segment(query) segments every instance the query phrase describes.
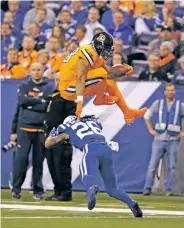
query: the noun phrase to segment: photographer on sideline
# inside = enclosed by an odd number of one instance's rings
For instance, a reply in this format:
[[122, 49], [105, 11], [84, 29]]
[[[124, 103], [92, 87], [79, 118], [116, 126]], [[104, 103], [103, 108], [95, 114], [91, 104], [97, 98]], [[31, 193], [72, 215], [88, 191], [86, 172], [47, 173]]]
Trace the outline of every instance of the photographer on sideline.
[[31, 79], [24, 82], [19, 86], [18, 93], [18, 104], [20, 107], [18, 123], [17, 138], [17, 151], [16, 149], [13, 165], [13, 180], [12, 197], [16, 199], [21, 199], [21, 187], [25, 179], [27, 170], [28, 160], [28, 156], [32, 145], [33, 160], [33, 187], [34, 199], [43, 199], [43, 187], [38, 185], [42, 175], [43, 168], [44, 150], [45, 152], [44, 143], [45, 138], [44, 133], [44, 125], [43, 123], [46, 110], [47, 103], [46, 101], [48, 97], [53, 91], [52, 86], [48, 83], [47, 79], [43, 79], [43, 66], [39, 63], [33, 63], [30, 71]]
[[[18, 104], [17, 104], [15, 112], [13, 117], [11, 131], [10, 140], [11, 141], [2, 147], [2, 148], [4, 152], [6, 152], [12, 149], [12, 148], [16, 148], [17, 144], [17, 135], [18, 125], [18, 121], [20, 109], [20, 105]], [[13, 186], [12, 187], [13, 178], [12, 180], [13, 176], [13, 174], [11, 171], [9, 181], [9, 186], [11, 190]], [[43, 188], [42, 180], [42, 176], [41, 175], [39, 182], [36, 184], [42, 188]], [[14, 149], [13, 152], [13, 161], [14, 163], [15, 154], [15, 150], [17, 149]], [[30, 185], [32, 191], [32, 185], [33, 181], [31, 180]], [[29, 163], [31, 162], [32, 165], [32, 160], [28, 162]], [[32, 154], [31, 152], [30, 157]], [[13, 163], [12, 164], [13, 166]], [[29, 167], [29, 164], [28, 165]]]

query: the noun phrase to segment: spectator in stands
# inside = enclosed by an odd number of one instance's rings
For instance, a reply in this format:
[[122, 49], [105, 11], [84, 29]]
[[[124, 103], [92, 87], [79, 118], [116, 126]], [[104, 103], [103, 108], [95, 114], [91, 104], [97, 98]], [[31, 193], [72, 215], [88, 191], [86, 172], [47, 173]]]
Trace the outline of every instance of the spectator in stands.
[[123, 64], [124, 63], [124, 59], [122, 54], [119, 54], [113, 53], [111, 66], [118, 64]]
[[99, 10], [95, 7], [91, 7], [89, 10], [88, 16], [88, 20], [86, 25], [85, 26], [87, 30], [85, 37], [85, 40], [90, 41], [88, 40], [92, 40], [94, 32], [94, 29], [99, 28], [104, 29], [102, 30], [106, 31], [105, 27], [98, 22], [100, 21], [98, 21], [100, 17], [99, 12]]
[[159, 51], [160, 47], [161, 44], [166, 41], [171, 41], [174, 43], [172, 44], [176, 45], [176, 42], [172, 41], [172, 35], [171, 29], [168, 27], [161, 27], [161, 31], [159, 33], [159, 37], [156, 39], [152, 40], [149, 44], [149, 53], [156, 52], [154, 51]]
[[168, 16], [170, 15], [170, 14], [174, 16], [179, 23], [184, 24], [182, 23], [183, 13], [183, 9], [179, 8], [177, 8], [177, 1], [173, 0], [165, 0], [164, 3], [164, 8], [163, 6], [162, 11], [159, 16], [159, 20], [158, 25], [159, 25], [166, 21]]
[[169, 80], [166, 73], [159, 68], [160, 66], [160, 57], [158, 53], [153, 53], [149, 55], [148, 60], [148, 65], [146, 69], [139, 75], [139, 80], [148, 81], [165, 81], [169, 82]]
[[20, 29], [13, 24], [14, 18], [13, 13], [9, 11], [7, 11], [4, 15], [3, 23], [4, 22], [10, 24], [12, 29], [12, 35], [16, 37], [21, 40], [22, 40], [22, 33]]
[[172, 33], [172, 39], [178, 41], [179, 41], [179, 40], [181, 36], [181, 32], [179, 30], [181, 29], [181, 25], [177, 22], [174, 16], [170, 14], [167, 18], [164, 25], [169, 27], [171, 29]]
[[12, 47], [13, 48], [9, 48], [7, 52], [7, 64], [5, 64], [1, 65], [1, 77], [3, 76], [4, 78], [13, 79], [22, 79], [26, 77], [27, 73], [25, 69], [18, 61], [18, 50], [16, 48]]
[[61, 64], [63, 60], [62, 54], [60, 52], [59, 54], [60, 45], [60, 41], [57, 37], [51, 36], [49, 39], [48, 43], [49, 59], [49, 63], [51, 68], [53, 72], [58, 72]]
[[18, 55], [18, 59], [21, 65], [28, 71], [29, 71], [30, 67], [33, 63], [37, 61], [37, 53], [34, 49], [35, 47], [35, 43], [34, 39], [30, 36], [25, 36], [22, 43], [22, 50]]
[[[165, 95], [164, 99], [156, 100], [151, 106], [146, 113], [144, 118], [148, 129], [150, 133], [154, 136], [152, 147], [152, 153], [149, 164], [145, 185], [143, 195], [150, 195], [152, 190], [153, 185], [156, 172], [161, 158], [167, 155], [167, 174], [165, 182], [165, 193], [168, 197], [172, 195], [172, 190], [176, 167], [177, 158], [177, 154], [179, 150], [179, 146], [180, 140], [184, 135], [181, 129], [181, 120], [184, 113], [184, 103], [183, 103], [175, 98], [176, 93], [175, 86], [170, 83], [165, 84], [164, 95]], [[155, 114], [157, 119], [156, 121], [155, 128], [153, 127], [150, 118]]]
[[118, 11], [113, 14], [113, 18], [114, 26], [107, 31], [113, 36], [113, 37], [118, 38], [122, 40], [124, 45], [130, 45], [132, 44], [133, 36], [133, 32], [132, 28], [124, 23], [124, 16], [122, 12], [123, 11]]
[[[126, 63], [127, 62], [127, 58], [126, 57], [123, 53], [123, 43], [121, 39], [116, 39], [115, 37], [114, 42], [114, 53], [112, 54], [118, 55], [115, 57], [120, 56], [121, 56], [123, 63]], [[112, 65], [112, 61], [111, 59], [107, 61], [107, 65], [111, 66]]]
[[43, 77], [47, 77], [49, 79], [54, 79], [55, 75], [55, 72], [53, 72], [49, 63], [49, 52], [43, 49], [39, 51], [38, 54], [38, 61], [41, 65], [42, 63], [43, 69]]
[[[101, 22], [103, 26], [107, 29], [107, 31], [114, 26], [113, 19], [113, 15], [115, 12], [119, 12], [121, 10], [120, 5], [120, 1], [116, 1], [112, 0], [114, 1], [110, 1], [109, 8], [110, 6], [110, 10], [107, 11], [103, 14]], [[124, 22], [127, 26], [128, 25], [131, 23], [131, 19], [132, 20], [130, 15], [128, 15], [125, 11], [124, 13]]]
[[56, 14], [54, 15], [58, 15], [58, 14], [63, 6], [64, 6], [65, 2], [66, 1], [51, 0], [46, 0], [45, 6], [47, 7], [45, 8], [49, 8]]
[[134, 2], [136, 1], [123, 1], [121, 0], [120, 3], [120, 7], [123, 11], [124, 12], [128, 13], [126, 14], [130, 14], [136, 9], [134, 9], [137, 2], [140, 2], [138, 1]]
[[76, 22], [77, 20], [77, 25], [84, 25], [86, 21], [88, 16], [88, 12], [86, 7], [83, 6], [83, 1], [72, 0], [71, 3], [71, 11], [72, 17]]
[[97, 35], [95, 34], [105, 31], [101, 28], [98, 28], [98, 27], [94, 29], [93, 34], [93, 35]]
[[61, 27], [63, 32], [64, 32], [65, 36], [65, 39], [68, 40], [72, 37], [75, 33], [77, 22], [78, 21], [73, 20], [72, 17], [71, 12], [68, 10], [62, 10], [59, 14], [57, 18], [57, 22], [60, 27]]
[[160, 54], [161, 58], [160, 63], [160, 69], [164, 71], [166, 73], [173, 75], [175, 70], [176, 60], [175, 56], [172, 54], [174, 50], [174, 46], [173, 46], [172, 42], [166, 41], [167, 42], [163, 42], [160, 47]]
[[9, 0], [8, 3], [8, 7], [10, 12], [14, 14], [13, 15], [14, 21], [13, 22], [15, 27], [20, 28], [18, 29], [22, 29], [22, 25], [24, 20], [25, 14], [24, 9], [23, 11], [20, 7], [20, 1], [18, 0]]
[[36, 10], [36, 14], [35, 21], [39, 26], [40, 27], [40, 31], [41, 35], [43, 35], [48, 38], [50, 37], [52, 30], [52, 26], [50, 24], [46, 23], [47, 14], [47, 10], [44, 8], [37, 8]]
[[63, 31], [61, 27], [57, 25], [55, 25], [52, 30], [52, 35], [50, 35], [56, 37], [60, 40], [60, 44], [61, 48], [64, 48], [65, 38], [64, 32]]
[[114, 41], [114, 53], [117, 54], [122, 54], [123, 52], [123, 41], [121, 39], [115, 38]]
[[85, 36], [87, 29], [83, 26], [79, 26], [76, 28], [76, 32], [73, 38], [72, 39], [72, 40], [75, 39], [79, 42], [80, 45], [89, 44], [91, 42], [90, 40], [88, 44], [87, 42], [84, 38], [85, 38]]
[[12, 35], [12, 29], [10, 24], [8, 23], [3, 22], [1, 25], [1, 64], [2, 64], [6, 63], [7, 52], [8, 48], [13, 47], [15, 47], [19, 49], [20, 45], [20, 40], [16, 37]]
[[73, 21], [74, 19], [77, 23], [76, 26], [80, 25], [84, 25], [87, 19], [88, 15], [88, 11], [86, 7], [84, 6], [83, 5], [83, 1], [76, 0], [72, 0], [70, 5], [66, 5], [61, 9], [65, 10], [69, 10], [71, 13]]
[[109, 7], [107, 6], [107, 2], [102, 0], [101, 1], [99, 0], [95, 0], [94, 2], [94, 6], [99, 10], [100, 16], [100, 20], [99, 21], [101, 22], [102, 17], [105, 12], [109, 10]]
[[[33, 8], [29, 10], [25, 16], [23, 26], [24, 30], [28, 30], [30, 24], [35, 23], [36, 14], [36, 10], [39, 8], [45, 8], [45, 1], [43, 0], [38, 1], [34, 0], [33, 3], [34, 8], [33, 6]], [[53, 25], [55, 24], [55, 15], [53, 11], [51, 9], [47, 8], [46, 9], [47, 11], [46, 18], [45, 22], [48, 24]]]
[[67, 51], [68, 49], [69, 53], [71, 53], [76, 50], [79, 46], [79, 43], [77, 41], [73, 40], [72, 40], [67, 44], [66, 49]]
[[26, 177], [27, 165], [28, 158], [31, 146], [32, 146], [33, 160], [33, 191], [34, 197], [32, 198], [39, 200], [44, 198], [43, 193], [44, 195], [43, 186], [38, 185], [42, 176], [44, 155], [45, 150], [44, 145], [45, 138], [44, 133], [44, 125], [43, 123], [47, 104], [46, 100], [53, 90], [51, 86], [46, 79], [43, 79], [43, 66], [39, 63], [33, 63], [31, 67], [31, 80], [24, 82], [19, 86], [18, 93], [18, 104], [20, 105], [19, 120], [19, 125], [17, 141], [18, 146], [17, 147], [13, 164], [13, 180], [12, 197], [16, 199], [21, 199], [21, 187]]
[[45, 35], [41, 34], [39, 25], [35, 23], [29, 25], [28, 33], [27, 35], [31, 36], [35, 41], [35, 50], [38, 51], [44, 48], [45, 46], [46, 41], [47, 43], [47, 37], [46, 39]]
[[184, 85], [184, 54], [183, 57], [182, 55], [178, 61], [180, 66], [180, 69], [175, 72], [174, 75], [174, 76], [172, 80], [173, 83], [176, 84]]
[[148, 1], [146, 2], [142, 2], [142, 11], [140, 16], [136, 18], [135, 25], [135, 31], [138, 35], [142, 33], [145, 33], [154, 31], [156, 24], [156, 10], [155, 3], [152, 1]]

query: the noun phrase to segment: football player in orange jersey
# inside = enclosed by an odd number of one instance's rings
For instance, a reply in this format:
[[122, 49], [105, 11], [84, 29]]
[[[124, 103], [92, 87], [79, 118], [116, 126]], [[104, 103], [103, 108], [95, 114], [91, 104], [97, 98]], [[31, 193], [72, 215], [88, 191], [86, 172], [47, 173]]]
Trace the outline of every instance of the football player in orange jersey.
[[113, 37], [109, 34], [105, 32], [102, 32], [95, 35], [92, 40], [91, 44], [87, 45], [82, 45], [69, 55], [64, 60], [60, 68], [60, 80], [59, 89], [62, 97], [68, 100], [77, 100], [77, 106], [76, 115], [79, 120], [82, 112], [83, 102], [83, 97], [96, 96], [93, 102], [96, 105], [111, 105], [116, 103], [124, 114], [125, 123], [129, 124], [133, 123], [134, 119], [143, 116], [147, 109], [147, 108], [140, 109], [134, 110], [128, 107], [124, 98], [118, 88], [116, 82], [108, 79], [108, 74], [112, 71], [117, 71], [122, 70], [126, 72], [126, 74], [130, 74], [133, 72], [133, 68], [127, 64], [117, 65], [113, 66], [110, 70], [106, 65], [106, 61], [112, 56], [114, 50], [113, 41]]

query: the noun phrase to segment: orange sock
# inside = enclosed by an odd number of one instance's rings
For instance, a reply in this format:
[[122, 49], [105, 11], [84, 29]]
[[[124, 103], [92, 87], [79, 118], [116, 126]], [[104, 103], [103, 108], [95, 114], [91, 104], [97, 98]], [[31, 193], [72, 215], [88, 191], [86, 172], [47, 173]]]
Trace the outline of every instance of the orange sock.
[[124, 114], [130, 110], [130, 109], [127, 104], [121, 92], [120, 92], [116, 82], [112, 80], [107, 80], [107, 92], [108, 92], [110, 96], [115, 96], [119, 98], [118, 102], [117, 103], [117, 104], [123, 113]]

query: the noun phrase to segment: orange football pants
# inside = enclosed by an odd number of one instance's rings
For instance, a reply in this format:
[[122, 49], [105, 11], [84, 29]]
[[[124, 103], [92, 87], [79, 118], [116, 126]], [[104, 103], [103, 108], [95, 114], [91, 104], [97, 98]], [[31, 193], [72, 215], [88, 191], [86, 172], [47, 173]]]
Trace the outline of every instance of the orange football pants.
[[[86, 80], [84, 95], [84, 97], [94, 96], [96, 95], [99, 99], [104, 96], [104, 93], [109, 93], [110, 96], [115, 96], [119, 98], [117, 104], [124, 114], [125, 112], [129, 110], [129, 108], [126, 103], [124, 99], [124, 98], [119, 90], [116, 82], [112, 80], [107, 79], [108, 75], [107, 76], [107, 72], [104, 68], [100, 67], [100, 68], [93, 69], [88, 72]], [[74, 81], [69, 82], [64, 91], [62, 84], [64, 82], [60, 81], [60, 83], [59, 90], [62, 97], [67, 100], [75, 100], [77, 99], [76, 94], [76, 80], [72, 80]]]

